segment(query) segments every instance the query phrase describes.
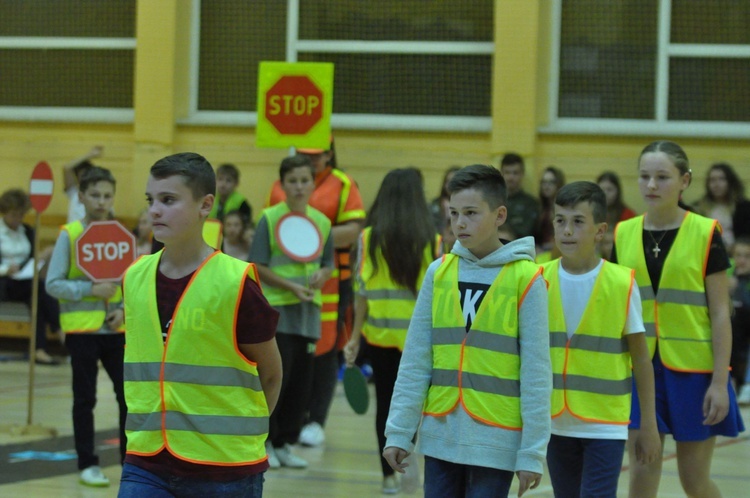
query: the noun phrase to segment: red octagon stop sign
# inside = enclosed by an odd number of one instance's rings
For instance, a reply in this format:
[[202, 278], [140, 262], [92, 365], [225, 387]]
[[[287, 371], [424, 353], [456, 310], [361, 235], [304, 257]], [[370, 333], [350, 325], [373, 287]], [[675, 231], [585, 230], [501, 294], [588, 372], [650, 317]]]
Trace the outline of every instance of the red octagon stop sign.
[[306, 76], [283, 76], [266, 92], [265, 118], [283, 135], [300, 135], [308, 133], [323, 117], [323, 92]]
[[121, 280], [127, 268], [135, 260], [136, 252], [136, 241], [134, 235], [116, 220], [91, 222], [76, 241], [76, 264], [83, 273], [95, 282], [117, 281]]

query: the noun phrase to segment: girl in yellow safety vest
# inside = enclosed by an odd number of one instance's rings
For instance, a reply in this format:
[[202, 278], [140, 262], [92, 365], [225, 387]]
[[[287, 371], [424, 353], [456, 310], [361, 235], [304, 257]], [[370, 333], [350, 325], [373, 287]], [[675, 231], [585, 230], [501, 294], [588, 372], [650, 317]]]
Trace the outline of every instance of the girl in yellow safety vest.
[[[385, 445], [385, 426], [409, 323], [426, 269], [440, 254], [441, 238], [436, 233], [425, 198], [421, 173], [415, 167], [391, 170], [384, 179], [367, 219], [367, 225], [359, 239], [355, 292], [355, 317], [352, 336], [344, 349], [347, 364], [352, 365], [357, 358], [361, 337], [364, 336], [368, 344], [368, 353], [374, 375], [377, 403], [376, 426], [380, 455]], [[387, 494], [396, 493], [400, 487], [394, 471], [381, 455], [381, 466], [384, 478], [382, 491]], [[413, 464], [409, 471], [417, 472]]]
[[[666, 141], [656, 141], [644, 148], [639, 159], [639, 188], [647, 207], [645, 214], [620, 223], [616, 229], [612, 261], [634, 268], [643, 303], [644, 322], [655, 374], [657, 424], [663, 444], [665, 434], [671, 434], [676, 442], [679, 475], [685, 494], [696, 497], [720, 497], [721, 493], [709, 475], [716, 435], [733, 437], [744, 429], [733, 390], [728, 379], [731, 342], [727, 274], [729, 262], [717, 222], [688, 211], [680, 202], [681, 194], [690, 184], [691, 172], [686, 154], [678, 144]], [[659, 489], [661, 461], [646, 464], [637, 462], [632, 443], [639, 433], [640, 417], [637, 393], [634, 392], [629, 440], [631, 497], [655, 497]]]

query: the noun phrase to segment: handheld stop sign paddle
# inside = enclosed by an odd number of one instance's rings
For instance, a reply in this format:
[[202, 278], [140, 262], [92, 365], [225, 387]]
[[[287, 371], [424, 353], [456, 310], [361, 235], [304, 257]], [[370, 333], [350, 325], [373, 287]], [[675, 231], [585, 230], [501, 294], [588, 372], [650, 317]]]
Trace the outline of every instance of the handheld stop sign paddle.
[[345, 395], [348, 402], [354, 412], [361, 415], [366, 413], [369, 405], [369, 394], [366, 377], [357, 366], [350, 366], [345, 369], [343, 376], [343, 383]]
[[280, 248], [286, 256], [295, 261], [307, 263], [318, 258], [322, 252], [323, 248], [323, 242], [322, 235], [317, 226], [311, 219], [302, 213], [291, 212], [284, 215], [279, 221], [276, 227], [275, 234]]

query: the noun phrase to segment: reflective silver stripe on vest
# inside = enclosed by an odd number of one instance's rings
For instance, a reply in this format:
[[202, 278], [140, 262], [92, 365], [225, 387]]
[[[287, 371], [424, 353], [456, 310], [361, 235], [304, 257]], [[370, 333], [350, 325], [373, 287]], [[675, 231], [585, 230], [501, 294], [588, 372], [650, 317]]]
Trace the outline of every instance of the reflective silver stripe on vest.
[[461, 345], [467, 334], [465, 328], [455, 327], [456, 328], [446, 327], [442, 328], [434, 328], [432, 336], [432, 345]]
[[630, 378], [619, 380], [609, 380], [569, 374], [563, 377], [563, 374], [554, 373], [553, 376], [553, 388], [560, 390], [564, 389], [585, 392], [614, 395], [623, 395], [631, 393], [632, 381]]
[[703, 307], [707, 306], [707, 300], [704, 292], [688, 291], [684, 290], [668, 289], [660, 288], [657, 294], [657, 301], [661, 303], [669, 303], [682, 305], [703, 306]]
[[583, 334], [574, 334], [571, 339], [570, 347], [573, 349], [597, 352], [619, 354], [628, 351], [627, 341], [624, 337], [616, 338], [611, 338], [585, 335]]
[[712, 338], [705, 339], [691, 338], [666, 336], [661, 336], [661, 340], [666, 341], [678, 341], [687, 342], [702, 343], [712, 343]]
[[59, 302], [60, 312], [63, 313], [82, 312], [103, 311], [105, 310], [103, 301], [101, 300], [89, 301], [83, 300], [81, 301], [63, 301]]
[[488, 351], [519, 355], [520, 350], [517, 338], [505, 335], [480, 331], [475, 330], [468, 334], [466, 341], [466, 346], [480, 348]]
[[[520, 397], [520, 382], [516, 380], [498, 378], [493, 376], [462, 372], [461, 385], [462, 389], [470, 389], [481, 392], [506, 396], [511, 397]], [[458, 372], [454, 370], [436, 369], [432, 373], [432, 378], [431, 382], [433, 386], [458, 387]]]
[[368, 316], [366, 319], [366, 322], [374, 327], [382, 329], [408, 329], [410, 321], [409, 319], [401, 319], [379, 318], [373, 318]]
[[[245, 436], [254, 436], [268, 433], [269, 417], [240, 417], [209, 415], [191, 415], [173, 411], [166, 411], [166, 430], [179, 430], [199, 433], [203, 434]], [[162, 412], [156, 412], [145, 414], [130, 413], [126, 416], [126, 431], [158, 431], [162, 429]]]
[[649, 338], [656, 338], [656, 327], [655, 323], [651, 322], [645, 322], [644, 320], [644, 326], [646, 333], [646, 337]]
[[683, 305], [702, 306], [707, 306], [707, 300], [704, 292], [683, 290], [664, 288], [660, 288], [656, 296], [655, 296], [652, 288], [649, 284], [645, 286], [639, 286], [639, 290], [641, 295], [642, 300], [652, 300], [656, 299], [661, 303], [670, 303]]
[[645, 285], [643, 286], [639, 286], [639, 290], [641, 297], [642, 301], [649, 300], [654, 300], [655, 296], [651, 285]]
[[302, 264], [298, 261], [294, 261], [283, 253], [281, 254], [273, 254], [270, 259], [269, 266], [282, 266], [297, 265]]
[[410, 291], [405, 289], [379, 289], [377, 290], [365, 290], [365, 294], [368, 300], [415, 300], [416, 298], [414, 294]]
[[139, 363], [125, 362], [123, 370], [124, 380], [127, 381], [141, 382], [152, 381], [159, 381], [160, 377], [161, 366], [161, 362], [141, 362]]
[[550, 331], [550, 347], [555, 347], [562, 348], [566, 347], [568, 339], [567, 332], [563, 331]]
[[[175, 364], [176, 363], [166, 363], [164, 367], [164, 375], [166, 381], [212, 386], [240, 387], [262, 392], [262, 388], [259, 378], [252, 374], [230, 367], [219, 367]], [[161, 364], [157, 362], [141, 363], [133, 363], [125, 362], [124, 367], [124, 381], [159, 381]]]

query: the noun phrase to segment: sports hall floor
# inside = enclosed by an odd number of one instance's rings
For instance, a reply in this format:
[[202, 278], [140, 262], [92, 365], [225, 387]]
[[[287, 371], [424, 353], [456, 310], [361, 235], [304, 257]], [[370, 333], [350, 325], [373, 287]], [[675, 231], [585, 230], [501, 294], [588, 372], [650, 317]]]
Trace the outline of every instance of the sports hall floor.
[[[28, 413], [28, 364], [18, 346], [0, 341], [0, 498], [68, 497], [107, 498], [117, 496], [120, 467], [117, 454], [116, 427], [116, 405], [110, 381], [102, 369], [99, 378], [99, 401], [96, 411], [97, 442], [104, 472], [113, 483], [109, 488], [88, 488], [78, 484], [75, 456], [72, 439], [70, 375], [69, 365], [36, 366], [33, 402], [33, 423], [44, 428], [55, 428], [59, 435], [55, 438], [13, 434], [13, 430], [26, 425]], [[264, 497], [272, 498], [303, 497], [348, 498], [362, 498], [383, 496], [380, 492], [381, 479], [374, 432], [374, 410], [372, 404], [368, 413], [362, 416], [355, 415], [348, 406], [339, 386], [328, 424], [325, 448], [298, 448], [297, 453], [310, 461], [310, 467], [305, 470], [282, 469], [266, 472]], [[712, 474], [726, 498], [750, 497], [750, 436], [745, 432], [739, 439], [721, 439], [716, 448]], [[674, 454], [674, 444], [668, 439], [665, 451], [665, 460], [660, 497], [684, 497], [679, 485]], [[540, 487], [524, 495], [531, 497], [553, 497], [549, 480], [545, 477]], [[626, 458], [617, 497], [627, 497], [628, 474]], [[750, 420], [750, 408], [742, 409], [746, 425]]]

